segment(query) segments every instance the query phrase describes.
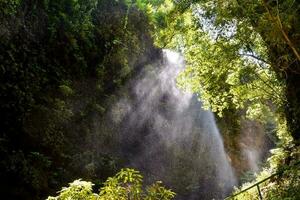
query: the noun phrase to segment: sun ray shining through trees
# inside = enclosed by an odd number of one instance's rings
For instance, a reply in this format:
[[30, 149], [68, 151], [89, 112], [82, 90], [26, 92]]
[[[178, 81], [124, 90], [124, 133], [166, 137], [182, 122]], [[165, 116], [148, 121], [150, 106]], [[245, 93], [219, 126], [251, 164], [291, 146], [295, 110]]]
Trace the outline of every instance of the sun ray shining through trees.
[[233, 193], [237, 194], [253, 184], [267, 178], [265, 182], [234, 197], [236, 199], [300, 199], [300, 171], [298, 165], [300, 157], [300, 3], [295, 0], [46, 0], [0, 0], [0, 159], [0, 191], [4, 199], [130, 199], [144, 199], [148, 200], [163, 199], [221, 199]]

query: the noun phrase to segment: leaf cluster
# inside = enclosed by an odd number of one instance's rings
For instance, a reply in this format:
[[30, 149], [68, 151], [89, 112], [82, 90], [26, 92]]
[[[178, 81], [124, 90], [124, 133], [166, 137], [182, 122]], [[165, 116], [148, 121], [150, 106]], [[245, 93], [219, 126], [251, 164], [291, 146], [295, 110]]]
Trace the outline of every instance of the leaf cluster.
[[131, 199], [138, 200], [144, 199], [142, 200], [169, 200], [175, 198], [175, 193], [170, 190], [165, 188], [160, 181], [157, 182], [147, 187], [145, 191], [143, 191], [142, 186], [142, 180], [143, 178], [138, 171], [127, 168], [123, 169], [113, 177], [108, 178], [101, 189], [99, 195], [92, 192], [93, 183], [79, 180], [75, 180], [74, 182], [70, 183], [68, 188], [63, 188], [59, 193], [58, 197], [48, 197], [47, 200], [65, 200], [70, 199], [79, 200], [83, 199], [98, 200], [127, 200]]

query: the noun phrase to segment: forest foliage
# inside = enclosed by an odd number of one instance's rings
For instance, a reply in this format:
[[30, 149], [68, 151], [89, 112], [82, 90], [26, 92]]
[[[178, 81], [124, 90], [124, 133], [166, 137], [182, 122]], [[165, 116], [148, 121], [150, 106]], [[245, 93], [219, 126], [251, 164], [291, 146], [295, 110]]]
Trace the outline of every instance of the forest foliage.
[[40, 199], [52, 194], [65, 184], [79, 177], [93, 181], [97, 184], [104, 182], [109, 176], [113, 176], [120, 167], [121, 160], [108, 152], [100, 144], [110, 145], [113, 152], [114, 147], [110, 140], [114, 131], [101, 128], [106, 123], [103, 117], [107, 111], [108, 105], [115, 101], [117, 97], [113, 95], [125, 82], [145, 64], [151, 62], [152, 56], [159, 57], [159, 50], [154, 47], [150, 34], [151, 27], [148, 23], [146, 15], [133, 6], [129, 7], [124, 1], [99, 0], [0, 0], [0, 88], [1, 100], [0, 104], [1, 120], [0, 151], [0, 185], [2, 196], [11, 199]]
[[93, 193], [92, 184], [93, 183], [80, 180], [76, 180], [68, 185], [71, 186], [64, 188], [59, 192], [59, 196], [55, 197], [48, 197], [47, 200], [66, 200], [70, 199], [75, 200], [79, 200], [83, 199], [90, 200], [125, 200], [129, 199], [144, 200], [169, 200], [174, 198], [175, 193], [167, 189], [162, 186], [162, 182], [158, 181], [155, 183], [149, 186], [143, 192], [142, 184], [143, 178], [138, 171], [131, 169], [127, 168], [123, 169], [113, 177], [108, 178], [104, 183], [102, 188], [100, 188], [100, 194]]
[[[0, 155], [0, 186], [3, 196], [12, 198], [33, 199], [43, 198], [71, 180], [79, 176], [100, 184], [118, 171], [121, 161], [103, 149], [98, 150], [99, 143], [108, 143], [113, 150], [114, 145], [109, 142], [114, 129], [99, 133], [94, 119], [102, 119], [110, 103], [117, 99], [113, 94], [118, 89], [145, 64], [151, 62], [160, 52], [153, 44], [153, 37], [156, 45], [162, 48], [171, 48], [182, 52], [186, 59], [187, 68], [178, 79], [178, 83], [181, 87], [198, 94], [205, 106], [223, 117], [230, 112], [245, 112], [245, 116], [265, 124], [275, 124], [278, 141], [277, 147], [269, 159], [269, 166], [256, 179], [272, 174], [282, 166], [290, 165], [299, 158], [300, 124], [300, 56], [300, 24], [299, 16], [300, 4], [293, 0], [280, 1], [276, 0], [184, 0], [180, 1], [161, 0], [0, 0], [0, 108], [1, 116]], [[283, 174], [280, 179], [272, 180], [265, 185], [264, 195], [268, 198], [298, 198], [299, 170], [295, 170], [288, 174]], [[57, 198], [62, 199], [74, 188], [81, 187], [84, 195], [94, 197], [91, 182], [75, 181], [68, 189], [62, 190]], [[123, 191], [127, 190], [121, 185], [120, 173], [106, 181], [103, 191], [111, 184]], [[160, 184], [155, 184], [148, 191], [150, 196], [161, 192], [159, 188], [168, 193], [170, 198], [175, 194], [162, 188]], [[135, 185], [140, 192], [140, 177]], [[109, 194], [101, 192], [100, 196]]]

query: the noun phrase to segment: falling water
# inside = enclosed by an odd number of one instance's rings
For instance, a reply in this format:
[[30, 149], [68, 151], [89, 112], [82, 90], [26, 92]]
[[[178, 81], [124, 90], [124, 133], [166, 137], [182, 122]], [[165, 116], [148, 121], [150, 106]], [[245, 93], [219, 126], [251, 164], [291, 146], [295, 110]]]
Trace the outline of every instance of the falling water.
[[235, 183], [235, 178], [223, 146], [223, 142], [216, 124], [213, 113], [209, 111], [205, 111], [201, 109], [201, 103], [195, 95], [179, 90], [176, 86], [176, 77], [183, 69], [185, 64], [183, 57], [179, 54], [169, 50], [163, 50], [164, 60], [157, 66], [150, 65], [145, 67], [139, 76], [131, 84], [129, 90], [114, 107], [112, 111], [112, 118], [116, 124], [120, 127], [119, 139], [120, 143], [120, 154], [126, 160], [127, 166], [135, 168], [141, 171], [150, 183], [156, 180], [162, 180], [164, 184], [173, 189], [177, 194], [177, 199], [220, 199], [229, 193]]

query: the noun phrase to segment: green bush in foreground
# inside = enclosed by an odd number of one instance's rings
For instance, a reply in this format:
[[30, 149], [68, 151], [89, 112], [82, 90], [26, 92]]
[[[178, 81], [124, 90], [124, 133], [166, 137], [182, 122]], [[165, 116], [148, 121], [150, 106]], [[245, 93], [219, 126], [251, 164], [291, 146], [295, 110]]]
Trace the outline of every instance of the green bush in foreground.
[[170, 190], [166, 189], [162, 184], [163, 183], [159, 181], [147, 187], [144, 192], [142, 185], [143, 178], [141, 174], [137, 171], [132, 169], [125, 168], [123, 169], [113, 177], [108, 178], [101, 189], [99, 194], [93, 193], [92, 184], [93, 183], [80, 180], [76, 180], [68, 185], [70, 187], [64, 188], [60, 191], [58, 196], [54, 197], [48, 197], [47, 200], [128, 200], [126, 199], [135, 200], [169, 200], [174, 199], [175, 193]]

